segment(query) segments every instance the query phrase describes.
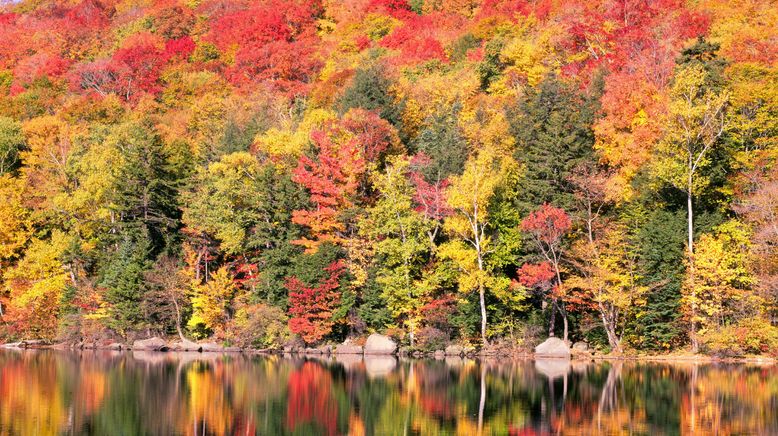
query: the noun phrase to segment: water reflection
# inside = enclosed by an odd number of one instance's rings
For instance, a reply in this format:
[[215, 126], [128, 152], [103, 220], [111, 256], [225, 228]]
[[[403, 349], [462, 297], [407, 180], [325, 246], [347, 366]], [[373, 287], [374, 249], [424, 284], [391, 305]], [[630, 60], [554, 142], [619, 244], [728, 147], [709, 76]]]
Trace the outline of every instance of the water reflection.
[[0, 435], [104, 434], [109, 435], [179, 434], [189, 435], [265, 434], [269, 435], [478, 434], [546, 435], [552, 434], [778, 434], [778, 369], [774, 366], [717, 365], [621, 363], [583, 364], [554, 361], [473, 361], [456, 358], [430, 361], [400, 361], [385, 356], [364, 360], [355, 355], [316, 360], [296, 358], [180, 353], [59, 352], [1, 351], [0, 356]]

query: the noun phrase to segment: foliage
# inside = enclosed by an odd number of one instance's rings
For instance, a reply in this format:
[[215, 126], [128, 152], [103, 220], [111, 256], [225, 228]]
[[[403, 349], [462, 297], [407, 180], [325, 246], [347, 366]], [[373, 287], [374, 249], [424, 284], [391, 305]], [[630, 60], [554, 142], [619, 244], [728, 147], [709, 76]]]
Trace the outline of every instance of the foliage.
[[[301, 339], [311, 344], [388, 331], [421, 347], [426, 333], [459, 343], [487, 343], [529, 346], [541, 338], [541, 325], [574, 341], [588, 338], [612, 350], [669, 351], [687, 346], [755, 354], [771, 341], [754, 330], [778, 318], [777, 196], [778, 190], [778, 17], [769, 1], [685, 1], [307, 0], [73, 1], [0, 1], [0, 42], [0, 77], [0, 327], [7, 337], [131, 339], [151, 335], [205, 338], [252, 347], [274, 347]], [[315, 372], [300, 373], [300, 387]]]

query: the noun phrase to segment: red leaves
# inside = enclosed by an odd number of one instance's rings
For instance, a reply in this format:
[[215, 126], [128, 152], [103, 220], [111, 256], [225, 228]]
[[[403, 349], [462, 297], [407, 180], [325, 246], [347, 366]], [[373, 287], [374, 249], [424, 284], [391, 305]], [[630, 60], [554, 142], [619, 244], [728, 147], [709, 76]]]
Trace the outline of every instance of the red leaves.
[[325, 270], [330, 275], [325, 281], [314, 287], [305, 286], [298, 278], [294, 277], [287, 279], [286, 286], [289, 291], [289, 311], [292, 316], [288, 323], [290, 330], [299, 335], [308, 344], [316, 343], [330, 333], [335, 321], [332, 318], [334, 310], [340, 302], [339, 282], [346, 265], [340, 260], [330, 264]]
[[339, 123], [332, 123], [325, 129], [312, 132], [311, 137], [318, 151], [317, 157], [313, 158], [303, 155], [299, 159], [297, 168], [293, 172], [293, 180], [307, 188], [311, 195], [310, 199], [315, 207], [310, 210], [298, 210], [293, 212], [292, 222], [309, 227], [314, 240], [302, 239], [294, 243], [308, 247], [308, 251], [315, 251], [320, 244], [327, 241], [338, 243], [342, 240], [339, 234], [344, 230], [344, 225], [339, 220], [339, 212], [350, 209], [367, 169], [365, 154], [377, 156], [390, 144], [391, 128], [382, 120], [364, 111], [352, 111]]
[[224, 52], [234, 51], [234, 63], [226, 72], [227, 78], [236, 84], [241, 85], [269, 82], [279, 89], [293, 96], [306, 92], [307, 87], [320, 63], [314, 54], [318, 39], [315, 34], [314, 19], [319, 10], [313, 2], [282, 1], [284, 2], [265, 2], [251, 8], [227, 14], [215, 21], [211, 29], [210, 38], [219, 49]]
[[[428, 182], [421, 171], [417, 170], [410, 173], [410, 179], [416, 188], [414, 197], [414, 201], [417, 205], [415, 210], [422, 213], [429, 219], [441, 221], [446, 217], [451, 215], [453, 211], [448, 204], [446, 200], [446, 190], [450, 183], [447, 179]], [[422, 168], [428, 165], [431, 161], [429, 157], [422, 152], [414, 156], [411, 163], [414, 168]]]
[[[89, 63], [78, 65], [71, 75], [71, 84], [74, 88], [104, 96], [110, 93], [116, 94], [128, 102], [135, 102], [142, 93], [158, 94], [161, 90], [158, 80], [162, 70], [168, 60], [168, 50], [162, 48], [161, 41], [153, 35], [145, 33], [136, 35], [128, 40], [123, 47], [116, 51], [111, 59], [102, 59]], [[176, 44], [180, 45], [177, 49], [186, 50], [186, 42], [173, 43], [173, 50]]]
[[564, 235], [571, 228], [571, 220], [564, 210], [555, 207], [548, 204], [543, 204], [539, 209], [533, 212], [521, 222], [521, 229], [528, 232], [541, 242], [548, 245], [557, 245]]
[[191, 37], [187, 36], [166, 41], [163, 56], [168, 59], [178, 58], [181, 59], [185, 59], [195, 51], [195, 44]]
[[525, 264], [520, 267], [518, 271], [519, 278], [519, 282], [523, 285], [529, 288], [536, 288], [543, 291], [547, 291], [552, 288], [555, 274], [553, 270], [552, 265], [548, 262], [542, 262], [535, 264]]
[[442, 44], [437, 38], [435, 27], [441, 24], [434, 21], [435, 18], [441, 18], [439, 13], [437, 17], [429, 15], [419, 16], [415, 15], [407, 19], [404, 25], [397, 28], [387, 36], [382, 39], [380, 44], [385, 47], [398, 50], [400, 51], [400, 63], [405, 64], [410, 63], [410, 64], [423, 62], [431, 60], [439, 60], [445, 63], [448, 59]]

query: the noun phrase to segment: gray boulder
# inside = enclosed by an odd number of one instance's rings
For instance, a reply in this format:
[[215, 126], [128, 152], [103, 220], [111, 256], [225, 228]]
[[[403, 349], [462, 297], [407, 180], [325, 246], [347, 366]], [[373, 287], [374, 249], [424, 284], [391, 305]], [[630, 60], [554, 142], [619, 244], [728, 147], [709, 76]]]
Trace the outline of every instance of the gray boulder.
[[445, 354], [449, 356], [460, 356], [465, 353], [464, 352], [464, 348], [460, 346], [456, 345], [449, 345], [445, 350]]
[[193, 351], [198, 352], [202, 350], [201, 345], [191, 341], [184, 340], [182, 341], [175, 342], [169, 347], [173, 351]]
[[224, 347], [215, 343], [210, 342], [208, 343], [203, 343], [199, 344], [202, 352], [222, 352], [224, 351]]
[[572, 347], [572, 350], [582, 352], [589, 351], [588, 343], [584, 342], [575, 342]]
[[147, 339], [134, 341], [132, 349], [139, 351], [167, 351], [169, 348], [167, 343], [163, 339], [156, 337]]
[[554, 337], [550, 337], [545, 341], [536, 347], [535, 348], [535, 353], [536, 357], [549, 358], [559, 358], [570, 359], [571, 353], [569, 346], [561, 339]]
[[350, 343], [344, 343], [337, 346], [334, 351], [334, 354], [338, 354], [342, 355], [347, 354], [363, 354], [363, 347], [358, 345], [354, 345]]
[[385, 355], [394, 354], [397, 349], [397, 343], [387, 336], [376, 334], [371, 334], [367, 340], [364, 349], [364, 354], [372, 354]]

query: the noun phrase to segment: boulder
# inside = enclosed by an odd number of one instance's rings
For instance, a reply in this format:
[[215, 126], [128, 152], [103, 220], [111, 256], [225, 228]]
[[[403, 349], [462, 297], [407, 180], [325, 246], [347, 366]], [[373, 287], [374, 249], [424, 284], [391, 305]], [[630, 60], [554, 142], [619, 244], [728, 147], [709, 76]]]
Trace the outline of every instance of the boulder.
[[333, 349], [332, 345], [322, 345], [317, 348], [320, 354], [326, 355], [330, 355], [331, 354]]
[[124, 346], [120, 343], [112, 343], [107, 346], [107, 349], [115, 351], [120, 351], [124, 349]]
[[231, 346], [233, 347], [224, 347], [223, 350], [224, 352], [231, 353], [240, 353], [244, 350], [242, 348], [235, 346]]
[[320, 349], [316, 348], [305, 348], [303, 351], [304, 354], [308, 354], [311, 355], [316, 354], [320, 354], [322, 353]]
[[445, 354], [444, 350], [436, 350], [435, 352], [434, 350], [433, 356], [436, 360], [440, 360], [444, 359], [446, 354]]
[[363, 347], [358, 345], [354, 345], [350, 343], [344, 343], [337, 346], [334, 351], [334, 354], [363, 354]]
[[175, 342], [169, 347], [173, 351], [193, 351], [197, 352], [202, 351], [202, 346], [194, 342], [187, 340]]
[[23, 342], [15, 342], [11, 343], [8, 343], [0, 345], [0, 348], [15, 349], [24, 348], [23, 346]]
[[464, 348], [460, 346], [456, 345], [449, 345], [445, 350], [445, 354], [448, 356], [460, 356], [464, 354]]
[[371, 334], [368, 338], [365, 344], [364, 351], [365, 354], [374, 354], [383, 355], [394, 354], [397, 349], [397, 343], [392, 339], [387, 336], [378, 334]]
[[569, 359], [571, 355], [570, 347], [561, 339], [554, 337], [550, 337], [545, 341], [536, 347], [535, 348], [535, 353], [536, 357], [549, 358], [560, 358]]
[[577, 351], [584, 352], [589, 351], [588, 344], [585, 342], [575, 342], [572, 347], [572, 350]]
[[132, 349], [139, 351], [167, 351], [169, 348], [167, 343], [163, 339], [156, 337], [147, 339], [134, 341]]
[[210, 342], [208, 343], [203, 343], [199, 344], [202, 352], [223, 352], [225, 348], [220, 345], [215, 343]]

